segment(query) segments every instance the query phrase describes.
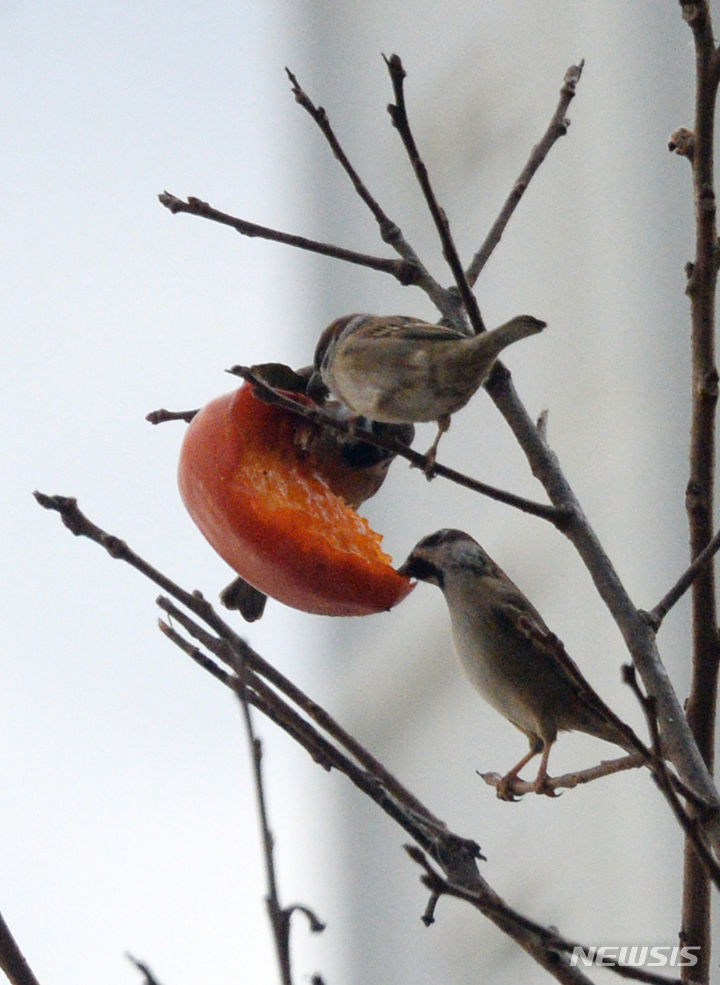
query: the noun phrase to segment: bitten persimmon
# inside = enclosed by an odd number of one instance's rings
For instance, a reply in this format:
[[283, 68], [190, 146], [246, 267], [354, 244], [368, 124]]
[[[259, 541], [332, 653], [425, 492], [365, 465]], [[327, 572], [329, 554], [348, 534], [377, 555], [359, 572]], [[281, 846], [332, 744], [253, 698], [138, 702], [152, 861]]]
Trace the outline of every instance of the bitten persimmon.
[[[390, 557], [381, 550], [381, 538], [331, 487], [334, 477], [323, 474], [323, 462], [307, 439], [312, 424], [282, 408], [261, 401], [248, 383], [238, 390], [216, 398], [198, 412], [188, 426], [180, 456], [178, 480], [182, 500], [195, 523], [219, 555], [250, 584], [275, 599], [306, 612], [330, 615], [362, 615], [389, 609], [410, 593], [412, 582], [392, 569]], [[312, 403], [302, 395], [292, 394], [293, 398]]]

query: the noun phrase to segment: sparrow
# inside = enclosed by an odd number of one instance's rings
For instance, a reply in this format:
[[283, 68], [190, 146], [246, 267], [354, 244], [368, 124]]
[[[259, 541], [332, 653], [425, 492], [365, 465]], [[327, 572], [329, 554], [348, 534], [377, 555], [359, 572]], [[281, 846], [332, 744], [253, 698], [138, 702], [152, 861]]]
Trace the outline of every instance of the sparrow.
[[535, 793], [556, 796], [548, 783], [548, 757], [559, 731], [580, 731], [615, 744], [633, 753], [646, 749], [633, 731], [605, 705], [528, 599], [472, 537], [457, 529], [443, 529], [420, 540], [398, 572], [439, 586], [444, 594], [450, 614], [454, 647], [467, 677], [487, 702], [528, 737], [530, 750], [497, 784], [497, 797], [513, 801], [513, 783], [524, 766], [536, 755], [542, 754], [534, 786]]
[[518, 316], [493, 330], [470, 336], [451, 328], [425, 322], [411, 316], [375, 316], [367, 314], [351, 314], [336, 319], [321, 334], [314, 355], [314, 374], [309, 383], [309, 393], [323, 386], [355, 412], [378, 422], [397, 423], [437, 421], [438, 433], [429, 454], [433, 462], [439, 439], [449, 426], [451, 415], [463, 407], [487, 378], [502, 350], [512, 343], [541, 331], [547, 323], [528, 315]]
[[[395, 453], [360, 440], [352, 431], [342, 432], [331, 427], [298, 418], [293, 440], [299, 457], [308, 457], [321, 466], [323, 478], [331, 490], [354, 509], [373, 496], [384, 482]], [[262, 617], [267, 599], [265, 595], [238, 576], [220, 594], [221, 603], [227, 608], [239, 611], [247, 622], [254, 622]], [[275, 388], [298, 393], [306, 393], [313, 370], [310, 366], [296, 371], [281, 363], [266, 363], [251, 367], [255, 372]], [[394, 437], [407, 446], [414, 440], [413, 424], [390, 424], [361, 419], [355, 421], [379, 437]], [[345, 405], [335, 401], [327, 401], [321, 406], [325, 414], [340, 421], [357, 418]]]

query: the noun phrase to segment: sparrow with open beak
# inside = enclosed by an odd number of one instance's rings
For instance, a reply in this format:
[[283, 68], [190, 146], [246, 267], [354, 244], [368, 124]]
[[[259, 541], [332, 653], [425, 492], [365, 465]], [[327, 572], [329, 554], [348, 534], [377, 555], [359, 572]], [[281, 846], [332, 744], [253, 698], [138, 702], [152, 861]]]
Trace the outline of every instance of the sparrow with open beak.
[[433, 462], [439, 438], [449, 426], [450, 416], [464, 406], [487, 378], [500, 353], [512, 343], [541, 331], [547, 323], [528, 315], [521, 315], [492, 330], [472, 336], [465, 335], [453, 329], [405, 316], [376, 316], [365, 314], [353, 314], [338, 318], [325, 329], [318, 342], [314, 358], [315, 373], [309, 385], [310, 392], [322, 382], [336, 397], [357, 413], [376, 421], [393, 423], [438, 421], [438, 433], [428, 454]]
[[548, 783], [548, 756], [559, 731], [581, 731], [636, 753], [645, 749], [633, 731], [604, 704], [527, 598], [473, 538], [459, 530], [443, 529], [419, 541], [399, 571], [407, 576], [438, 585], [444, 593], [450, 614], [454, 646], [465, 673], [484, 699], [529, 738], [530, 751], [497, 783], [497, 797], [513, 801], [513, 784], [522, 768], [536, 755], [542, 754], [534, 786], [535, 792], [555, 796]]
[[[295, 430], [294, 439], [298, 457], [308, 456], [322, 467], [323, 479], [334, 493], [355, 509], [376, 493], [384, 482], [396, 453], [360, 440], [352, 431], [339, 431], [330, 426], [309, 421], [302, 421]], [[249, 623], [262, 617], [267, 596], [238, 576], [220, 594], [221, 603], [227, 608], [238, 610]], [[291, 392], [305, 393], [312, 373], [312, 366], [296, 371], [283, 364], [267, 363], [252, 367], [269, 385]], [[410, 424], [392, 424], [361, 420], [361, 425], [380, 437], [393, 437], [407, 446], [413, 442], [415, 428]], [[336, 401], [326, 401], [322, 407], [325, 414], [340, 421], [347, 421], [353, 414], [346, 406]]]

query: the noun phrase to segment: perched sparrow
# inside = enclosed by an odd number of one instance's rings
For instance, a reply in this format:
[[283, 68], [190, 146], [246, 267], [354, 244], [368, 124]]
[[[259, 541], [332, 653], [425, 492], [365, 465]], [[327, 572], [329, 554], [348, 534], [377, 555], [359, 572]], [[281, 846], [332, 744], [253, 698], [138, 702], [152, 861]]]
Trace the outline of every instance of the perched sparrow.
[[514, 800], [512, 786], [523, 766], [539, 753], [543, 753], [534, 786], [535, 792], [554, 796], [548, 784], [547, 766], [550, 749], [559, 731], [581, 731], [635, 752], [644, 749], [639, 739], [600, 699], [531, 603], [471, 536], [459, 530], [445, 529], [421, 539], [399, 571], [408, 576], [439, 585], [445, 596], [450, 613], [454, 646], [466, 674], [483, 698], [528, 737], [531, 750], [498, 782], [497, 797]]
[[449, 426], [450, 416], [465, 405], [488, 376], [501, 351], [511, 343], [542, 331], [546, 323], [528, 315], [519, 316], [493, 330], [468, 337], [455, 330], [404, 316], [381, 317], [364, 314], [353, 314], [336, 319], [324, 330], [317, 344], [314, 359], [315, 374], [309, 385], [310, 390], [317, 386], [319, 378], [332, 393], [354, 411], [376, 421], [393, 423], [438, 421], [438, 433], [430, 453], [433, 457], [440, 437]]
[[[333, 492], [355, 509], [376, 493], [386, 478], [388, 470], [395, 457], [394, 453], [362, 441], [350, 432], [341, 432], [330, 427], [299, 419], [294, 434], [294, 442], [299, 457], [307, 456], [322, 466], [323, 478]], [[220, 600], [226, 608], [239, 610], [247, 622], [253, 622], [260, 618], [264, 611], [266, 596], [239, 576], [220, 593]], [[254, 371], [274, 387], [292, 392], [305, 393], [312, 373], [311, 366], [295, 371], [283, 364], [268, 363], [252, 367]], [[360, 420], [361, 425], [379, 436], [396, 438], [404, 444], [411, 444], [415, 435], [412, 424], [391, 424]], [[340, 420], [346, 420], [353, 415], [347, 407], [335, 401], [327, 401], [322, 408], [325, 413]]]

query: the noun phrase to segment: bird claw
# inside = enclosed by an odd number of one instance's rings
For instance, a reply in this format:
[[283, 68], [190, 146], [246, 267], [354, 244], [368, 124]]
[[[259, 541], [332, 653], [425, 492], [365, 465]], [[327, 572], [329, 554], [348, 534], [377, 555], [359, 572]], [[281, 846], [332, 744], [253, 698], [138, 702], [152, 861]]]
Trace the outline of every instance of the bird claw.
[[497, 798], [507, 802], [519, 802], [522, 795], [516, 796], [517, 791], [514, 790], [513, 785], [519, 779], [515, 773], [511, 773], [501, 777], [497, 772], [490, 771], [486, 772], [477, 771], [477, 775], [487, 784], [495, 788]]
[[514, 789], [514, 785], [519, 779], [516, 773], [512, 772], [501, 777], [496, 773], [489, 773], [481, 774], [482, 778], [487, 782], [495, 786], [497, 798], [503, 801], [512, 803], [521, 801], [522, 795], [515, 795], [519, 792]]
[[550, 784], [550, 779], [547, 774], [540, 776], [539, 774], [533, 784], [533, 791], [535, 794], [547, 796], [554, 799], [560, 797], [562, 794], [554, 789]]
[[[485, 772], [481, 774], [478, 770], [478, 775], [489, 785], [495, 787], [497, 799], [507, 802], [519, 802], [528, 790], [528, 785], [514, 770], [502, 777], [497, 772]], [[537, 778], [530, 788], [531, 792], [555, 799], [563, 795], [550, 785], [550, 779], [546, 774]]]
[[423, 466], [423, 473], [428, 481], [430, 481], [435, 477], [436, 471], [436, 445], [434, 444], [425, 455], [426, 462]]

